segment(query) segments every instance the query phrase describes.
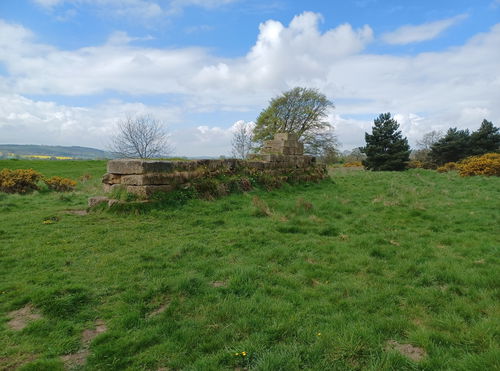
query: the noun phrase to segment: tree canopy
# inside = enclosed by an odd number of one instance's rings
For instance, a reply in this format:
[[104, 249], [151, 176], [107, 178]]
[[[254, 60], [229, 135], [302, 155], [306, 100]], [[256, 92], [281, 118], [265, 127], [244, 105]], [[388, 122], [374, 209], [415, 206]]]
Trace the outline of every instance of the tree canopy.
[[362, 148], [362, 152], [368, 156], [363, 160], [363, 164], [368, 170], [387, 171], [398, 171], [405, 170], [409, 160], [410, 148], [407, 139], [403, 137], [399, 130], [399, 125], [396, 120], [392, 118], [390, 113], [384, 113], [374, 120], [374, 125], [372, 128], [372, 134], [365, 133], [366, 146]]
[[431, 159], [435, 164], [440, 165], [450, 162], [457, 162], [469, 156], [478, 155], [487, 153], [500, 151], [500, 137], [499, 128], [495, 127], [491, 121], [483, 120], [479, 129], [471, 133], [468, 129], [462, 130], [455, 128], [450, 128], [444, 137], [432, 145], [429, 155]]
[[333, 108], [333, 103], [323, 94], [316, 89], [300, 87], [296, 87], [270, 100], [268, 107], [261, 112], [256, 121], [256, 125], [253, 134], [253, 139], [259, 146], [266, 140], [272, 139], [275, 134], [280, 132], [293, 133], [297, 135], [299, 139], [303, 141], [306, 153], [323, 153], [330, 152], [336, 145], [336, 138], [333, 134], [331, 124], [327, 121], [329, 109]]

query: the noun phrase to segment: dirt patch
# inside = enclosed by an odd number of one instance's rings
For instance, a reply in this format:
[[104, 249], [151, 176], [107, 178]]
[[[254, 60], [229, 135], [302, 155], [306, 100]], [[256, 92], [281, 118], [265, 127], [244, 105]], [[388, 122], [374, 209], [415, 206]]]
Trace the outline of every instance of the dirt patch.
[[25, 365], [36, 360], [38, 356], [34, 354], [24, 355], [26, 354], [18, 354], [12, 357], [0, 357], [0, 370], [16, 370]]
[[95, 321], [95, 329], [87, 329], [83, 331], [82, 336], [82, 348], [78, 352], [61, 356], [61, 359], [64, 364], [66, 369], [72, 369], [81, 366], [85, 364], [87, 359], [90, 354], [89, 348], [90, 344], [94, 338], [103, 333], [107, 331], [107, 327], [102, 320], [99, 319]]
[[65, 211], [67, 214], [83, 216], [88, 214], [88, 211], [86, 210], [65, 210]]
[[228, 284], [224, 281], [213, 281], [211, 284], [212, 286], [217, 288], [222, 287], [226, 287], [227, 285]]
[[88, 357], [90, 353], [88, 349], [83, 349], [75, 353], [62, 356], [61, 359], [64, 364], [66, 369], [72, 369], [85, 364]]
[[82, 334], [82, 343], [86, 346], [88, 346], [92, 340], [100, 334], [106, 332], [107, 328], [105, 324], [102, 320], [98, 319], [95, 323], [95, 329], [89, 330], [91, 329], [86, 329]]
[[150, 318], [158, 315], [164, 312], [167, 308], [169, 304], [170, 303], [164, 303], [157, 309], [150, 313], [149, 313], [148, 317]]
[[404, 356], [416, 362], [418, 362], [425, 358], [427, 354], [423, 348], [417, 347], [410, 344], [401, 344], [394, 340], [389, 340], [386, 344], [385, 351], [394, 350], [398, 352]]
[[8, 318], [10, 318], [7, 324], [9, 328], [15, 331], [19, 331], [23, 329], [31, 322], [43, 318], [34, 308], [31, 304], [27, 304], [26, 306], [18, 310], [13, 311], [8, 314]]
[[337, 236], [341, 239], [339, 240], [345, 241], [349, 239], [349, 236], [345, 234], [339, 234], [339, 236]]

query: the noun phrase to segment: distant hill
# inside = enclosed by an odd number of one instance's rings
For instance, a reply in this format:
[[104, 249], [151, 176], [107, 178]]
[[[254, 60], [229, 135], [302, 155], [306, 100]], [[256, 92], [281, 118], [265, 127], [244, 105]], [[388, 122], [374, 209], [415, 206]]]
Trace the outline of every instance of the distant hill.
[[114, 156], [109, 152], [93, 148], [76, 146], [59, 146], [37, 145], [24, 145], [4, 144], [0, 144], [0, 158], [10, 157], [33, 158], [49, 158], [51, 157], [65, 159], [100, 159], [111, 158]]

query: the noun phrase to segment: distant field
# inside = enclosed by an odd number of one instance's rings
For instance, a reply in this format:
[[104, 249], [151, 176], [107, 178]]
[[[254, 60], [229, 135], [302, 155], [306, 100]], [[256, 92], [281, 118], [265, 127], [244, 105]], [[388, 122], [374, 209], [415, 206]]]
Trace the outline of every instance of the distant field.
[[[500, 178], [461, 178], [453, 173], [440, 174], [426, 170], [413, 170], [402, 173], [380, 173], [341, 169], [332, 170], [332, 179], [319, 184], [290, 186], [271, 192], [255, 191], [212, 201], [192, 200], [182, 207], [153, 210], [143, 215], [96, 212], [81, 216], [72, 212], [86, 208], [86, 197], [100, 193], [100, 177], [105, 171], [105, 161], [0, 161], [0, 168], [33, 168], [47, 175], [61, 175], [77, 179], [88, 173], [92, 178], [79, 183], [77, 191], [67, 194], [43, 192], [25, 196], [0, 194], [0, 369], [57, 370], [86, 359], [78, 369], [99, 370], [333, 370], [491, 370], [500, 368], [499, 335]], [[22, 330], [12, 330], [13, 311], [29, 307], [37, 316]], [[398, 352], [421, 356], [421, 361], [414, 361]]]

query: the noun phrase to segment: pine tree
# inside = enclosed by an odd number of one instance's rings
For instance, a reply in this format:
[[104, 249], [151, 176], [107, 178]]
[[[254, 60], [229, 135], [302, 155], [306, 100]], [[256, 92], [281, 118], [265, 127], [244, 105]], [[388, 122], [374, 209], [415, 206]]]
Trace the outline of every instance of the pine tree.
[[479, 129], [471, 134], [470, 141], [470, 151], [472, 155], [481, 155], [487, 153], [496, 152], [500, 151], [500, 135], [499, 128], [495, 127], [492, 122], [488, 121], [484, 119]]
[[363, 164], [368, 170], [385, 171], [400, 171], [405, 170], [409, 160], [410, 148], [407, 139], [403, 136], [399, 130], [399, 125], [396, 120], [392, 118], [390, 113], [381, 114], [374, 121], [374, 125], [372, 129], [372, 134], [365, 133], [366, 146], [362, 148], [362, 152], [368, 156], [363, 160]]
[[431, 146], [431, 150], [429, 154], [430, 157], [433, 162], [438, 165], [442, 165], [449, 162], [456, 162], [471, 155], [471, 136], [468, 129], [463, 130], [459, 130], [456, 128], [449, 128], [445, 136]]

